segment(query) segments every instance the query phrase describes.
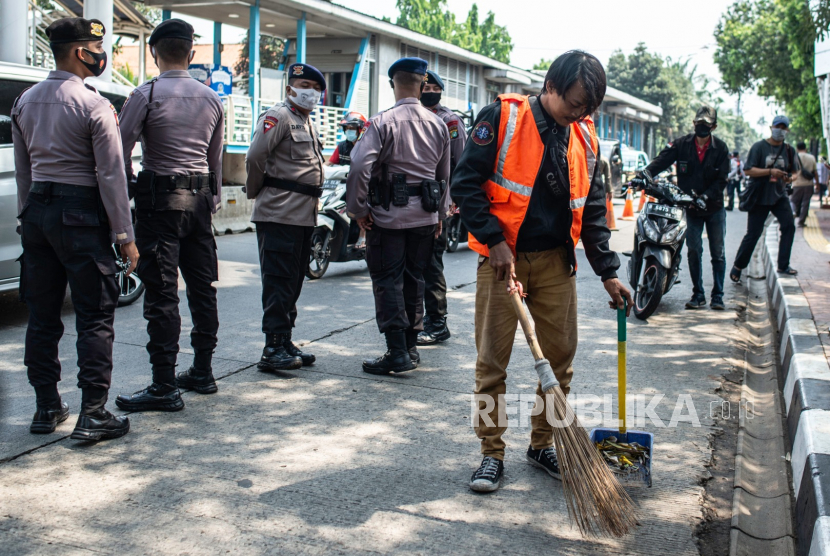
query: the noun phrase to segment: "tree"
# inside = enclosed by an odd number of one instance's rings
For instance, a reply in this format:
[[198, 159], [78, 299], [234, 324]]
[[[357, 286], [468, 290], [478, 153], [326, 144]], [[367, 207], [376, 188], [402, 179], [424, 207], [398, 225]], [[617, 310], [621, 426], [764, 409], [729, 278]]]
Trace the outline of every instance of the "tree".
[[430, 36], [508, 64], [513, 47], [510, 36], [506, 27], [495, 24], [495, 16], [493, 12], [488, 12], [484, 20], [480, 20], [477, 4], [473, 4], [465, 22], [461, 23], [456, 22], [455, 15], [449, 11], [446, 0], [397, 0], [399, 15], [396, 24], [420, 33]]
[[[720, 19], [714, 34], [717, 45], [714, 59], [722, 74], [724, 89], [728, 92], [739, 93], [750, 88], [757, 89], [758, 94], [783, 106], [792, 123], [794, 138], [806, 139], [821, 136], [820, 104], [813, 74], [815, 43], [818, 32], [811, 15], [810, 4], [802, 0], [737, 0]], [[827, 1], [817, 3], [820, 9], [827, 9]]]
[[[260, 38], [260, 67], [265, 68], [278, 69], [280, 64], [280, 59], [283, 55], [284, 45], [283, 41], [272, 36], [262, 35]], [[240, 49], [239, 59], [234, 66], [233, 70], [236, 75], [241, 76], [247, 76], [249, 73], [249, 58], [248, 37], [247, 33], [243, 39]], [[242, 82], [243, 89], [247, 87], [247, 81]]]
[[535, 70], [547, 71], [553, 63], [553, 59], [547, 59], [543, 58], [535, 64], [532, 69]]

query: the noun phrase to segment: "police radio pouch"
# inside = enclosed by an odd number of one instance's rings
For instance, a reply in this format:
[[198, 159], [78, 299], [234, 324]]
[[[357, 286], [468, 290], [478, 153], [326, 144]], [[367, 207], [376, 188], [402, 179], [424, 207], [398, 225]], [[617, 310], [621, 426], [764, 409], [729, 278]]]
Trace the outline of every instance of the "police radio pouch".
[[434, 213], [439, 211], [440, 205], [446, 186], [446, 181], [427, 180], [423, 180], [421, 184], [421, 202], [423, 210], [430, 213]]

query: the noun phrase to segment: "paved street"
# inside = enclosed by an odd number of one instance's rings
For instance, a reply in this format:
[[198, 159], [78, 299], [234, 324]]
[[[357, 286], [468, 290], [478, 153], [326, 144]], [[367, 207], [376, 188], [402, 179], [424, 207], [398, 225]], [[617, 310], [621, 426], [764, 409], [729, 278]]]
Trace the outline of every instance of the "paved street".
[[[505, 486], [493, 495], [476, 495], [466, 485], [481, 456], [469, 420], [475, 356], [473, 329], [476, 255], [465, 247], [445, 257], [453, 338], [443, 346], [423, 349], [420, 369], [399, 376], [377, 377], [362, 373], [360, 361], [385, 349], [375, 324], [371, 285], [365, 263], [332, 264], [324, 279], [305, 282], [294, 339], [319, 358], [317, 364], [282, 379], [255, 371], [262, 347], [259, 269], [254, 233], [217, 237], [220, 257], [220, 332], [214, 367], [221, 392], [212, 396], [185, 395], [186, 410], [176, 414], [131, 414], [132, 433], [121, 439], [88, 446], [69, 440], [81, 398], [75, 386], [74, 317], [69, 301], [64, 309], [65, 336], [60, 346], [65, 375], [60, 389], [73, 414], [53, 435], [38, 437], [27, 434], [35, 401], [22, 364], [27, 312], [13, 294], [0, 296], [0, 519], [3, 554], [90, 553], [147, 554], [423, 553], [698, 554], [693, 532], [702, 519], [700, 500], [711, 455], [709, 403], [717, 400], [718, 378], [733, 368], [736, 288], [726, 279], [727, 311], [683, 311], [691, 289], [687, 273], [648, 322], [629, 319], [629, 393], [665, 396], [653, 411], [668, 426], [679, 395], [691, 396], [701, 426], [682, 421], [675, 428], [657, 428], [647, 420], [645, 430], [655, 433], [654, 488], [635, 493], [641, 526], [625, 540], [583, 540], [569, 522], [560, 484], [524, 461], [530, 429], [522, 425], [508, 430]], [[580, 336], [572, 393], [579, 407], [580, 396], [613, 394], [616, 415], [616, 323], [603, 289], [580, 250], [579, 298]], [[149, 378], [141, 303], [116, 311], [115, 370], [111, 397], [144, 388]], [[531, 394], [537, 381], [528, 349], [519, 333], [509, 371], [508, 392]], [[728, 213], [727, 264], [729, 268], [745, 227], [744, 213]], [[619, 222], [611, 245], [619, 251], [630, 249], [633, 222]], [[180, 367], [188, 366], [193, 356], [184, 333]], [[712, 286], [708, 252], [703, 256], [707, 290]], [[182, 305], [184, 327], [190, 327], [186, 305]], [[638, 404], [628, 403], [631, 419]]]

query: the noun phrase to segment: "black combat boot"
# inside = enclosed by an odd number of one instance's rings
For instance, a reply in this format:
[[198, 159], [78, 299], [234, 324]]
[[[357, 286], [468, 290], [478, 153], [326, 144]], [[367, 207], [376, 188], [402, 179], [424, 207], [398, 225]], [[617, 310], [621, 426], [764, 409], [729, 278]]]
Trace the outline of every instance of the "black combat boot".
[[192, 390], [200, 394], [215, 394], [218, 390], [211, 368], [212, 351], [197, 351], [194, 358], [194, 363], [187, 371], [177, 374], [176, 381], [176, 385], [181, 389]]
[[30, 433], [35, 434], [49, 434], [55, 431], [57, 425], [66, 420], [69, 414], [68, 405], [61, 401], [57, 388], [57, 384], [51, 384], [46, 386], [35, 387], [37, 408], [30, 426]]
[[385, 333], [388, 350], [381, 358], [363, 361], [363, 371], [367, 373], [378, 375], [408, 371], [416, 368], [416, 364], [412, 361], [406, 345], [406, 336], [404, 330], [398, 330]]
[[417, 366], [420, 362], [420, 355], [417, 349], [417, 343], [419, 332], [415, 330], [409, 329], [405, 332], [406, 338], [406, 346], [410, 356], [411, 361]]
[[153, 372], [153, 383], [148, 387], [129, 396], [119, 395], [115, 402], [117, 407], [125, 411], [137, 412], [146, 411], [158, 411], [173, 412], [182, 410], [185, 406], [176, 384], [175, 373], [173, 367], [158, 368], [154, 367]]
[[297, 347], [293, 343], [291, 339], [292, 337], [290, 332], [284, 336], [285, 338], [283, 345], [288, 354], [295, 357], [299, 357], [302, 361], [302, 366], [310, 366], [316, 361], [316, 357], [311, 354], [304, 353]]
[[446, 316], [434, 316], [424, 320], [424, 331], [419, 334], [418, 339], [418, 345], [432, 345], [443, 342], [450, 338], [451, 334], [448, 328], [446, 320]]
[[70, 437], [75, 440], [92, 441], [117, 438], [123, 436], [129, 432], [129, 419], [125, 416], [115, 416], [105, 409], [108, 393], [106, 389], [94, 388], [83, 388], [82, 393], [82, 405], [80, 414], [74, 430]]
[[286, 337], [290, 338], [290, 335], [282, 334], [268, 334], [266, 337], [266, 344], [260, 361], [257, 366], [258, 370], [264, 372], [271, 372], [279, 370], [292, 370], [300, 368], [303, 364], [302, 358], [289, 354], [284, 345]]

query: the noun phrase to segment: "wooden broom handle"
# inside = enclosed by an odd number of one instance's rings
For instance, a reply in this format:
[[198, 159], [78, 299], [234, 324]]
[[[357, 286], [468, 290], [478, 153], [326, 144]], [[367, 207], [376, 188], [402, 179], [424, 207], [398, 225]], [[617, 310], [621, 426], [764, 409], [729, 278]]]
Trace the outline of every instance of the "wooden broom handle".
[[514, 289], [513, 293], [509, 296], [516, 312], [519, 321], [534, 358], [537, 361], [544, 359], [544, 356], [532, 326], [523, 305], [522, 299], [517, 290]]

